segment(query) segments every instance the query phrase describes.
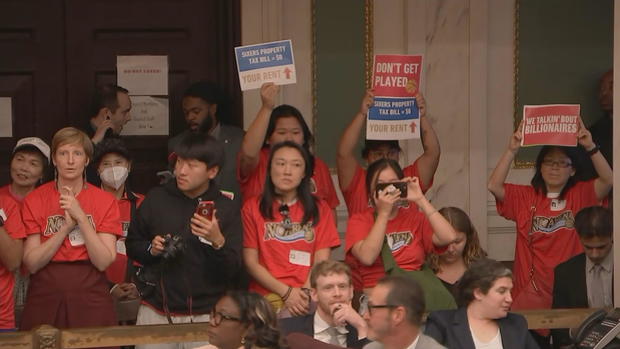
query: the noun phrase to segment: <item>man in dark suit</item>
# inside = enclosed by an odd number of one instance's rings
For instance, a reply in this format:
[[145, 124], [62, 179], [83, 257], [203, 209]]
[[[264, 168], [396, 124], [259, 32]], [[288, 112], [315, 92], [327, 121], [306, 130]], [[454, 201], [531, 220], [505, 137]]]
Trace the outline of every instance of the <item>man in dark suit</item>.
[[[593, 206], [581, 210], [575, 217], [575, 226], [585, 253], [578, 255], [557, 266], [554, 273], [553, 308], [596, 308], [612, 306], [612, 291], [613, 257], [611, 252], [613, 246], [612, 233], [613, 235], [612, 215], [608, 209], [598, 206]], [[573, 343], [570, 338], [567, 329], [552, 330], [554, 348], [570, 347]]]
[[353, 288], [351, 278], [351, 272], [348, 266], [342, 262], [331, 260], [326, 260], [315, 265], [311, 271], [310, 280], [311, 288], [310, 292], [312, 300], [317, 303], [317, 308], [314, 313], [303, 316], [293, 317], [280, 320], [280, 327], [284, 336], [290, 333], [302, 333], [322, 342], [331, 344], [341, 347], [360, 348], [369, 342], [366, 338], [367, 325], [363, 318], [352, 308], [351, 303], [353, 296]]

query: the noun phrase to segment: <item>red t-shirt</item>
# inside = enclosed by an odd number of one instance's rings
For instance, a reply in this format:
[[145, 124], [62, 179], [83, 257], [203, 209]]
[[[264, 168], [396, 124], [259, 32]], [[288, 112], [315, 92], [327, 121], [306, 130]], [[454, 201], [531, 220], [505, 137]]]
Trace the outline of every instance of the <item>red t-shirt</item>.
[[[117, 201], [119, 207], [122, 230], [122, 237], [117, 238], [117, 253], [115, 261], [106, 269], [106, 275], [108, 280], [116, 284], [125, 282], [126, 276], [128, 258], [126, 254], [125, 241], [131, 219], [131, 202], [125, 193], [122, 198]], [[140, 206], [145, 197], [141, 194], [132, 193], [136, 196], [136, 208]]]
[[[350, 217], [357, 213], [365, 211], [369, 207], [369, 200], [366, 188], [366, 179], [367, 171], [358, 164], [356, 168], [354, 176], [351, 182], [347, 188], [341, 188]], [[403, 171], [405, 177], [419, 177], [418, 161], [417, 159], [414, 163], [404, 168]], [[423, 186], [421, 182], [420, 183], [422, 191], [425, 192], [432, 186], [432, 179], [428, 186]]]
[[20, 198], [13, 194], [10, 189], [10, 184], [0, 188], [0, 195], [13, 202], [21, 209], [22, 203], [23, 205], [23, 199], [25, 198]]
[[[400, 208], [396, 217], [387, 223], [386, 232], [387, 239], [396, 263], [405, 270], [419, 270], [423, 264], [427, 253], [434, 252], [440, 252], [434, 245], [432, 241], [433, 232], [430, 223], [424, 214], [418, 210], [417, 206], [412, 205], [408, 208]], [[365, 266], [353, 256], [351, 250], [354, 244], [365, 239], [368, 235], [375, 221], [374, 209], [368, 208], [363, 212], [353, 215], [348, 222], [345, 244], [345, 253], [350, 257], [344, 260], [355, 259], [356, 267], [362, 279], [363, 288], [370, 288], [375, 286], [380, 278], [386, 275], [382, 259], [379, 255], [372, 266]]]
[[[0, 265], [0, 329], [15, 329], [14, 312], [14, 301], [13, 292], [15, 280], [12, 272], [7, 269], [1, 262]], [[20, 207], [8, 193], [8, 191], [2, 190], [0, 193], [0, 208], [4, 213], [5, 218], [4, 229], [11, 238], [16, 239], [24, 239], [26, 236], [20, 213]]]
[[[39, 187], [29, 194], [24, 201], [22, 215], [27, 235], [40, 234], [41, 244], [46, 241], [59, 230], [64, 222], [64, 211], [60, 207], [59, 203], [60, 193], [56, 190], [56, 181], [51, 181]], [[77, 194], [77, 199], [82, 209], [88, 217], [96, 232], [107, 233], [122, 236], [118, 204], [112, 195], [89, 183]], [[85, 244], [79, 242], [79, 238], [74, 240], [74, 247], [70, 241], [70, 237], [80, 237], [79, 226], [75, 226], [74, 233], [70, 233], [56, 252], [51, 261], [57, 262], [89, 260], [88, 253]]]
[[[505, 195], [504, 200], [496, 202], [497, 210], [499, 214], [508, 219], [516, 222], [517, 234], [513, 276], [514, 286], [512, 291], [513, 297], [513, 309], [551, 308], [554, 277], [554, 268], [559, 264], [584, 251], [574, 227], [574, 216], [583, 208], [600, 204], [594, 189], [594, 180], [579, 182], [566, 192], [564, 200], [552, 199], [545, 196], [541, 193], [536, 193], [532, 186], [524, 185], [504, 184]], [[524, 297], [528, 292], [521, 292], [530, 281], [529, 274], [532, 263], [532, 256], [534, 265], [534, 280], [541, 293], [537, 296]], [[532, 230], [532, 247], [529, 247], [529, 235]], [[524, 298], [519, 298], [523, 294]]]
[[[303, 208], [299, 201], [289, 206], [289, 214], [292, 224], [291, 232], [286, 232], [282, 226], [283, 218], [279, 211], [280, 204], [276, 201], [273, 205], [273, 220], [265, 219], [261, 214], [259, 208], [260, 197], [255, 197], [246, 201], [242, 210], [242, 215], [244, 230], [244, 247], [258, 250], [260, 264], [266, 268], [274, 278], [292, 287], [302, 287], [306, 281], [314, 261], [314, 253], [319, 250], [339, 246], [340, 241], [331, 209], [326, 202], [318, 199], [319, 221], [313, 228], [311, 221], [302, 226]], [[271, 292], [252, 279], [249, 289], [263, 295]]]
[[[270, 152], [270, 148], [263, 148], [260, 152], [258, 165], [249, 176], [242, 178], [238, 168], [237, 176], [240, 183], [244, 203], [250, 198], [262, 195], [267, 171], [268, 171], [268, 163]], [[319, 198], [327, 202], [332, 209], [339, 205], [339, 201], [327, 166], [319, 157], [314, 157], [314, 172], [311, 179], [312, 193]]]

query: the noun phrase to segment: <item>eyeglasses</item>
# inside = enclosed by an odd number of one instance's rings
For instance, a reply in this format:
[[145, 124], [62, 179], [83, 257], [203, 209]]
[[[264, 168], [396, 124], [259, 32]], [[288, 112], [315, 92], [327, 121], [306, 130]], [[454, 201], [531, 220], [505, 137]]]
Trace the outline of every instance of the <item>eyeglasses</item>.
[[285, 231], [291, 230], [293, 225], [290, 216], [290, 211], [288, 205], [284, 204], [282, 204], [279, 208], [279, 213], [283, 216], [282, 227], [283, 227]]
[[556, 161], [551, 159], [544, 159], [542, 163], [544, 165], [548, 167], [553, 167], [557, 165], [560, 168], [566, 168], [572, 166], [572, 164], [570, 161], [564, 160], [560, 160]]
[[240, 322], [242, 320], [239, 318], [224, 314], [221, 312], [213, 310], [211, 313], [210, 318], [210, 323], [215, 326], [219, 326], [223, 320]]
[[370, 315], [371, 314], [372, 314], [374, 309], [379, 309], [384, 308], [393, 309], [399, 306], [397, 305], [384, 304], [380, 305], [375, 305], [369, 302], [367, 305], [367, 307]]

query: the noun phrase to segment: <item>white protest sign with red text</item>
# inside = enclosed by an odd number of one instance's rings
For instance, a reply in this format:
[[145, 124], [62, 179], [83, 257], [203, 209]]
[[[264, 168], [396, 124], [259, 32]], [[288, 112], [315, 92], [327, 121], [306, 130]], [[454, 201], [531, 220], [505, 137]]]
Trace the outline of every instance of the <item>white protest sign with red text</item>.
[[422, 55], [376, 55], [373, 68], [374, 105], [368, 110], [366, 139], [392, 140], [420, 138], [419, 119], [419, 108], [415, 97], [420, 84], [422, 65]]
[[525, 105], [523, 112], [523, 128], [521, 146], [547, 145], [572, 146], [577, 146], [577, 133], [580, 115], [580, 105], [566, 104], [555, 104], [553, 105]]

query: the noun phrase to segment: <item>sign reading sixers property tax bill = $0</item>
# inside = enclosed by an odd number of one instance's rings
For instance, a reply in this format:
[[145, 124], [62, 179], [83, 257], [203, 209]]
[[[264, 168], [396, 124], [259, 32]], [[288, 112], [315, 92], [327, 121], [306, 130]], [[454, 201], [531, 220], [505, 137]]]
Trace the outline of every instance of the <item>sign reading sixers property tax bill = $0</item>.
[[523, 125], [521, 145], [524, 146], [547, 145], [572, 146], [577, 146], [577, 133], [580, 115], [580, 105], [568, 104], [554, 104], [552, 105], [525, 105], [523, 112]]
[[418, 104], [416, 97], [420, 83], [422, 64], [422, 55], [376, 55], [374, 60], [373, 73], [374, 104], [369, 108], [367, 124], [367, 139], [390, 140], [420, 138], [419, 120], [420, 116]]
[[272, 82], [279, 85], [296, 83], [296, 73], [291, 40], [285, 40], [281, 41], [260, 44], [236, 47], [235, 52], [241, 88], [243, 91], [260, 88], [263, 83]]

